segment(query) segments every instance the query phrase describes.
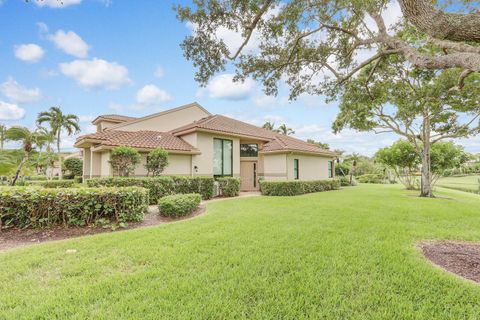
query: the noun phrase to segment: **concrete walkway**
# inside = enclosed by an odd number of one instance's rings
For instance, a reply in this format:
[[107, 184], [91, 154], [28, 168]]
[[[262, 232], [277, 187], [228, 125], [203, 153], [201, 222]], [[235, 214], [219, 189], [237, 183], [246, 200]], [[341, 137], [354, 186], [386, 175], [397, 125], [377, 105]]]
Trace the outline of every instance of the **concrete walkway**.
[[201, 204], [206, 204], [210, 202], [214, 202], [219, 201], [228, 200], [240, 198], [253, 197], [261, 196], [261, 193], [257, 191], [253, 191], [249, 192], [240, 192], [238, 197], [219, 197], [213, 198], [209, 200], [202, 200]]

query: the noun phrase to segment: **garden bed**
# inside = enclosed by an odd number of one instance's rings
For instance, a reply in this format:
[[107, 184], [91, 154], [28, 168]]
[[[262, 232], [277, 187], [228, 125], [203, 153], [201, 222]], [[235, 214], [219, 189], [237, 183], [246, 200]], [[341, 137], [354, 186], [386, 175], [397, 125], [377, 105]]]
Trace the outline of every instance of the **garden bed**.
[[428, 242], [424, 243], [420, 246], [425, 257], [438, 266], [448, 271], [467, 279], [480, 283], [480, 244], [476, 243], [449, 241], [437, 241], [433, 242]]
[[139, 222], [129, 222], [127, 228], [116, 228], [115, 230], [109, 225], [102, 227], [96, 227], [92, 226], [84, 227], [65, 227], [61, 226], [44, 229], [18, 229], [16, 228], [0, 230], [0, 251], [6, 250], [18, 247], [51, 241], [60, 240], [102, 233], [127, 230], [142, 227], [158, 225], [192, 218], [205, 212], [205, 206], [203, 203], [189, 215], [184, 217], [178, 218], [164, 217], [159, 215], [157, 206], [150, 206], [144, 220]]

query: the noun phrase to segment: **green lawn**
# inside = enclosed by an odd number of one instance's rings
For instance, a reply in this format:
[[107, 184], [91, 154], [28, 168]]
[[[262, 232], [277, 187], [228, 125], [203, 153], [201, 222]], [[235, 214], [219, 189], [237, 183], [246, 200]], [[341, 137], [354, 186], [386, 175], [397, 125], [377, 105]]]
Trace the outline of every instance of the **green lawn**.
[[[242, 318], [275, 319], [480, 319], [480, 286], [463, 280], [429, 264], [414, 245], [419, 241], [429, 239], [451, 239], [480, 240], [480, 196], [452, 190], [437, 194], [449, 198], [423, 199], [415, 197], [418, 192], [406, 192], [398, 185], [363, 185], [336, 191], [286, 198], [261, 197], [230, 200], [210, 203], [206, 215], [173, 224], [46, 244], [0, 253], [0, 319], [67, 319], [160, 319], [221, 319]], [[67, 254], [66, 249], [78, 249], [76, 254]]]
[[468, 175], [470, 176], [450, 177], [443, 177], [439, 179], [436, 185], [442, 187], [453, 189], [470, 192], [479, 193], [479, 183], [480, 175]]

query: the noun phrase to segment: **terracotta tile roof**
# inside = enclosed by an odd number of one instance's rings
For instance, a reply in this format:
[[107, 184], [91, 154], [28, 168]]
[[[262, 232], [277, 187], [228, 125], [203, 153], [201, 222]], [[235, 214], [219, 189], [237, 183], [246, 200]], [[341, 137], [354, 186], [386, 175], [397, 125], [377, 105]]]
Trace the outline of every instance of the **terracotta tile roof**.
[[336, 155], [333, 151], [323, 149], [315, 145], [305, 142], [305, 141], [288, 136], [279, 134], [276, 134], [274, 139], [264, 145], [262, 150], [263, 152], [286, 151], [294, 151], [314, 153], [318, 153], [330, 155], [334, 156]]
[[315, 153], [328, 154], [333, 156], [336, 154], [328, 150], [325, 150], [314, 145], [298, 139], [273, 132], [244, 122], [219, 115], [213, 115], [171, 131], [173, 134], [177, 135], [193, 129], [203, 129], [210, 130], [227, 134], [234, 134], [255, 137], [269, 141], [264, 146], [262, 151], [266, 152], [281, 151], [294, 151]]
[[108, 114], [104, 115], [101, 115], [96, 118], [91, 122], [94, 123], [101, 119], [109, 121], [118, 122], [118, 123], [122, 122], [126, 122], [131, 121], [136, 119], [138, 118], [126, 116], [114, 114]]
[[120, 145], [146, 149], [163, 148], [167, 150], [184, 151], [192, 151], [196, 149], [184, 140], [169, 133], [154, 131], [137, 131], [133, 132], [125, 131], [113, 130], [111, 131], [107, 131], [80, 136], [77, 140], [77, 144], [81, 141], [87, 139], [91, 139], [100, 141], [101, 145], [112, 146], [120, 146]]
[[223, 116], [219, 115], [213, 115], [183, 126], [171, 131], [174, 135], [193, 129], [203, 129], [215, 131], [224, 133], [229, 134], [233, 134], [256, 137], [265, 140], [270, 140], [275, 137], [275, 133], [269, 130], [264, 129], [247, 123]]

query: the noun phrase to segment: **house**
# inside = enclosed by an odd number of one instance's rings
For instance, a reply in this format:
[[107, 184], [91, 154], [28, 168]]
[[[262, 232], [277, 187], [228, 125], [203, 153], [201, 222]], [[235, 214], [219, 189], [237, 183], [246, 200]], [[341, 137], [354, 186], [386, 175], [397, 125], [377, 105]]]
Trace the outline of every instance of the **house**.
[[109, 162], [111, 149], [121, 145], [135, 147], [142, 155], [142, 164], [137, 167], [134, 176], [143, 176], [147, 174], [144, 166], [148, 152], [155, 148], [163, 148], [169, 152], [169, 165], [163, 173], [167, 175], [210, 176], [232, 176], [241, 178], [241, 190], [248, 191], [259, 190], [259, 179], [310, 180], [334, 178], [334, 153], [292, 137], [283, 135], [240, 121], [220, 115], [213, 115], [197, 103], [193, 103], [140, 118], [135, 118], [116, 115], [101, 115], [92, 122], [98, 128], [96, 133], [80, 136], [75, 143], [75, 147], [82, 149], [84, 164], [84, 179], [114, 175]]

